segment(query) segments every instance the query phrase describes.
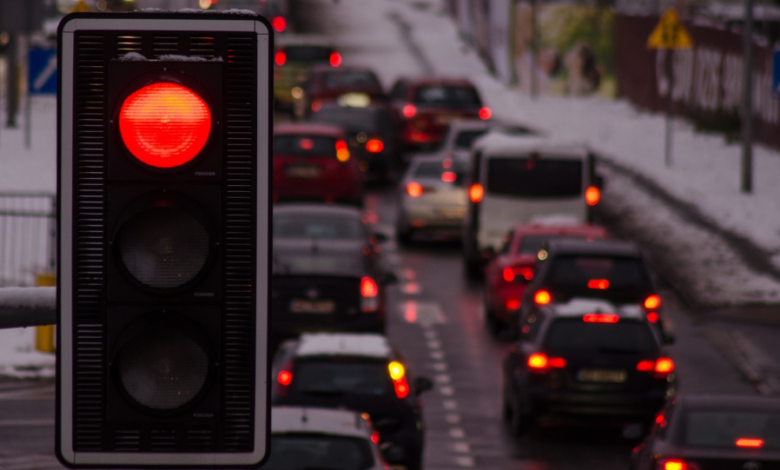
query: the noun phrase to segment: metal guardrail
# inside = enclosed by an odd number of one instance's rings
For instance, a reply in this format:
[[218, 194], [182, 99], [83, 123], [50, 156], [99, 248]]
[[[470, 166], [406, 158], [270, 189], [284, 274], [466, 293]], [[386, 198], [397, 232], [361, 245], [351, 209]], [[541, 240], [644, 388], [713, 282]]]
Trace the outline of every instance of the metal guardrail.
[[36, 286], [36, 274], [43, 272], [52, 272], [56, 270], [56, 194], [41, 192], [0, 192], [0, 286], [5, 287], [12, 286], [17, 287]]

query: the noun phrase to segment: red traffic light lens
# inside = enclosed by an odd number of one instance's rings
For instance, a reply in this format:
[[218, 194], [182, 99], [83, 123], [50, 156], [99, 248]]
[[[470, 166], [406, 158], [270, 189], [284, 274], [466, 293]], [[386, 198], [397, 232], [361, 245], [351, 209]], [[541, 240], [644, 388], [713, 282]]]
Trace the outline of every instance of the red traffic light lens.
[[161, 82], [146, 86], [132, 93], [123, 103], [119, 115], [119, 128], [122, 139], [130, 153], [145, 164], [158, 168], [173, 168], [189, 162], [199, 154], [206, 144], [210, 134], [212, 120], [210, 108], [201, 97], [190, 89], [174, 83]]

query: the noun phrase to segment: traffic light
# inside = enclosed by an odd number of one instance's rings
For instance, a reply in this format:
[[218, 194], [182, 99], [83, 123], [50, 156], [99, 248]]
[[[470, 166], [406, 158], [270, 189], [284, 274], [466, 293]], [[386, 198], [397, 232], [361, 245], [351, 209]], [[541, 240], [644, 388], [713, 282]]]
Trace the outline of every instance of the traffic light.
[[266, 20], [248, 13], [153, 13], [73, 14], [63, 18], [58, 31], [59, 104], [58, 137], [59, 230], [57, 454], [62, 463], [72, 468], [143, 467], [249, 467], [259, 465], [266, 455], [268, 440], [268, 375], [271, 86], [272, 28]]

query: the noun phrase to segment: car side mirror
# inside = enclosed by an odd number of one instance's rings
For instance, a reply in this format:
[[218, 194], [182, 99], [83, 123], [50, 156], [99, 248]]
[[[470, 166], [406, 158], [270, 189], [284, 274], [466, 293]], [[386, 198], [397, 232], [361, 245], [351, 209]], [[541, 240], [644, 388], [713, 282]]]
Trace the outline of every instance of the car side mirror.
[[393, 284], [398, 282], [398, 278], [394, 272], [390, 271], [386, 271], [383, 276], [382, 279], [382, 284], [384, 285]]
[[432, 390], [434, 385], [431, 380], [425, 377], [417, 377], [414, 382], [414, 395], [418, 396], [427, 391]]

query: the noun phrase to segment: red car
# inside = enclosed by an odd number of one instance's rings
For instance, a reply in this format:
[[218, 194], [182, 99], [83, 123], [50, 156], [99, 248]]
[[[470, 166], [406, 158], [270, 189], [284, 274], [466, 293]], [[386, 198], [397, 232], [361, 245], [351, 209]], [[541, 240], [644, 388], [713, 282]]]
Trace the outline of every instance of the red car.
[[273, 201], [292, 200], [309, 200], [324, 201], [329, 203], [342, 202], [360, 205], [362, 201], [363, 188], [358, 159], [351, 154], [344, 129], [330, 125], [303, 123], [305, 124], [282, 124], [275, 126], [273, 141]]
[[402, 78], [396, 81], [389, 94], [389, 98], [399, 124], [399, 139], [407, 149], [429, 149], [435, 147], [441, 143], [450, 124], [454, 120], [467, 118], [488, 120], [492, 114], [490, 109], [484, 106], [477, 90], [471, 82], [462, 79], [430, 78], [416, 79]]
[[485, 269], [485, 315], [487, 324], [495, 335], [505, 328], [514, 329], [521, 304], [521, 300], [528, 284], [534, 275], [534, 269], [541, 249], [548, 239], [560, 237], [571, 238], [604, 239], [608, 236], [604, 228], [592, 225], [534, 225], [516, 226], [507, 233], [501, 252], [490, 261]]
[[294, 113], [298, 118], [305, 118], [309, 113], [320, 111], [322, 104], [335, 102], [342, 106], [351, 107], [366, 107], [370, 105], [382, 104], [386, 102], [386, 96], [381, 84], [374, 72], [369, 69], [354, 67], [345, 67], [335, 68], [325, 65], [318, 65], [313, 68], [309, 77], [299, 89], [293, 89]]

